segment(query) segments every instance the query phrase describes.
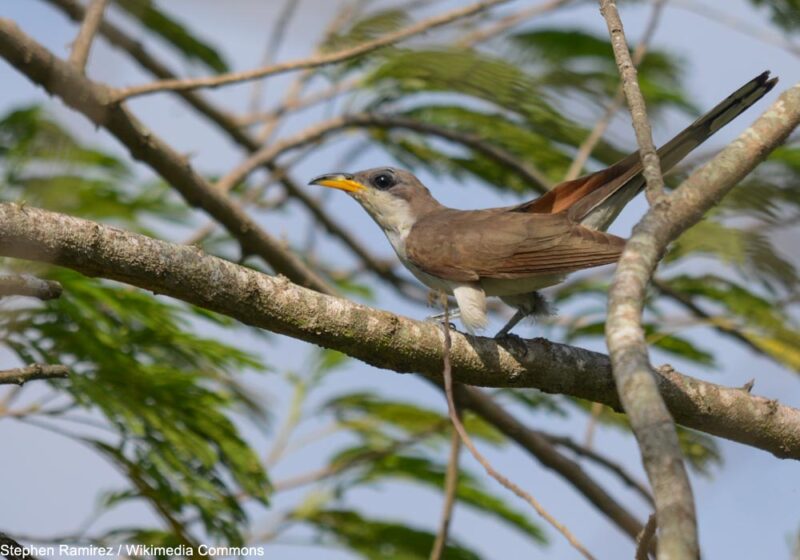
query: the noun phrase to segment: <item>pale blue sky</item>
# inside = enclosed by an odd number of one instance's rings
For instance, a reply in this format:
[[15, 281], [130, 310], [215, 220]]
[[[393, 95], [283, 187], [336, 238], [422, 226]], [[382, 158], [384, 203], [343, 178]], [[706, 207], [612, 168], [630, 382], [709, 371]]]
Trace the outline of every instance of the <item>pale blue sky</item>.
[[[788, 539], [800, 526], [800, 464], [776, 459], [761, 451], [719, 440], [725, 463], [710, 479], [693, 476], [705, 558], [788, 558]], [[7, 420], [0, 423], [4, 457], [0, 465], [0, 531], [52, 535], [73, 530], [92, 508], [98, 490], [119, 486], [121, 478], [89, 450], [42, 431]], [[677, 51], [686, 59], [688, 83], [697, 105], [707, 109], [757, 73], [769, 68], [782, 79], [778, 91], [800, 80], [799, 61], [786, 52], [678, 8], [668, 7], [654, 43]], [[498, 468], [532, 493], [559, 519], [566, 523], [599, 558], [631, 558], [632, 543], [571, 488], [513, 446], [504, 451], [484, 450]], [[247, 0], [220, 2], [205, 0], [171, 0], [159, 2], [219, 46], [238, 70], [257, 66], [274, 16], [284, 2]], [[173, 96], [160, 94], [132, 102], [137, 115], [180, 151], [192, 154], [192, 163], [202, 172], [223, 173], [241, 160], [242, 152]], [[800, 407], [800, 385], [795, 375], [697, 328], [696, 339], [716, 349], [721, 367], [712, 373], [687, 365], [685, 372], [722, 384], [736, 386], [756, 377], [755, 393]], [[553, 531], [547, 529], [552, 545], [533, 549], [526, 538], [462, 507], [457, 510], [453, 534], [490, 558], [574, 558], [577, 554]], [[406, 519], [423, 526], [434, 527], [440, 510], [439, 494], [408, 485], [388, 484], [353, 493], [352, 504], [385, 517]], [[420, 380], [353, 363], [323, 386], [314, 401], [349, 390], [374, 390], [443, 409], [442, 397]], [[41, 100], [85, 139], [125, 153], [113, 139], [44, 94], [5, 64], [0, 62], [0, 111]], [[76, 28], [39, 0], [2, 0], [0, 16], [15, 19], [22, 29], [62, 56]], [[307, 54], [339, 1], [304, 0], [279, 57], [286, 60]], [[90, 76], [119, 86], [150, 80], [126, 57], [101, 42], [93, 53], [88, 69]], [[391, 256], [391, 250], [370, 219], [346, 196], [331, 196], [328, 209], [346, 224], [377, 254]], [[429, 180], [437, 198], [456, 207], [478, 207], [515, 201], [476, 184], [462, 186]], [[270, 365], [303, 371], [308, 345], [276, 336], [265, 349], [262, 339], [252, 339], [252, 349], [262, 351]], [[596, 437], [598, 449], [623, 461], [644, 480], [634, 440], [603, 429]], [[305, 238], [307, 219], [295, 206], [289, 215], [258, 215], [266, 230], [299, 242]], [[596, 7], [592, 4], [535, 21], [533, 26], [565, 23], [605, 32]], [[268, 557], [277, 559], [352, 558], [348, 553], [289, 545], [268, 547]], [[276, 480], [304, 470], [326, 457], [332, 447], [320, 446], [290, 458], [271, 474]], [[280, 417], [289, 393], [269, 377], [251, 383]], [[295, 176], [299, 182], [340, 165], [341, 151], [335, 145], [304, 165], [308, 176]], [[537, 415], [534, 427], [580, 437], [586, 424], [582, 418], [565, 421]], [[764, 29], [767, 20], [742, 0], [707, 2]], [[643, 519], [648, 515], [645, 505], [603, 472], [585, 466]], [[250, 96], [249, 84], [212, 91], [214, 99], [243, 111]], [[646, 2], [623, 9], [627, 33], [636, 40], [649, 14]], [[775, 93], [713, 139], [716, 147], [736, 136], [774, 97]], [[424, 317], [428, 310], [411, 306], [381, 290], [378, 306], [414, 317]], [[103, 520], [104, 527], [142, 519], [151, 514], [143, 506], [123, 508]], [[687, 124], [687, 116], [676, 115], [657, 124], [656, 139], [664, 140]], [[625, 235], [645, 208], [639, 200], [625, 212], [614, 230]], [[312, 111], [288, 124], [286, 133], [317, 121], [324, 114]], [[268, 82], [266, 99], [281, 97], [290, 77]], [[379, 164], [377, 152], [371, 152], [349, 163], [346, 170]], [[633, 135], [626, 124], [614, 128], [614, 138], [633, 147]], [[339, 245], [325, 241], [322, 246], [329, 258], [346, 258]], [[276, 509], [291, 504], [298, 494], [276, 496]], [[173, 64], [177, 59], [154, 41], [150, 46]], [[266, 444], [254, 429], [247, 432], [260, 447]], [[480, 468], [466, 455], [463, 462], [474, 473]], [[437, 2], [431, 14], [457, 3]], [[527, 507], [508, 494], [508, 501], [523, 511]], [[241, 335], [216, 334], [242, 344]], [[256, 527], [269, 516], [257, 511]], [[528, 325], [520, 333], [534, 332]], [[665, 359], [655, 353], [657, 364]]]

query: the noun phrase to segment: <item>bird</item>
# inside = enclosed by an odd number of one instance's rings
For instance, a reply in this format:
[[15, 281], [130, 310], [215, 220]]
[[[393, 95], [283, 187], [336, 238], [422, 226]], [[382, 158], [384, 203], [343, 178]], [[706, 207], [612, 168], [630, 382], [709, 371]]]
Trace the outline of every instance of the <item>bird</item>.
[[[470, 334], [482, 331], [487, 326], [487, 297], [495, 296], [516, 309], [516, 313], [495, 337], [504, 337], [525, 316], [547, 314], [550, 308], [539, 290], [562, 282], [571, 272], [616, 262], [625, 247], [626, 239], [605, 232], [625, 205], [644, 189], [645, 183], [640, 155], [636, 151], [607, 168], [559, 184], [536, 199], [511, 206], [474, 210], [463, 210], [446, 207], [437, 201], [426, 186], [410, 172], [392, 167], [377, 167], [353, 173], [328, 173], [312, 179], [309, 184], [343, 190], [358, 202], [383, 231], [402, 264], [428, 288], [454, 295], [462, 324]], [[658, 149], [662, 170], [666, 172], [719, 130], [756, 102], [774, 87], [777, 82], [767, 70], [745, 84]]]

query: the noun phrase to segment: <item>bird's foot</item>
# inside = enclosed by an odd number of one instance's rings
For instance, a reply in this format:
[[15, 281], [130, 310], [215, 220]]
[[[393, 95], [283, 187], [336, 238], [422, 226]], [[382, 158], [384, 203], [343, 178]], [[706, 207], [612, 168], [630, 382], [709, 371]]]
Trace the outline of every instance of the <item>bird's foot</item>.
[[[425, 320], [440, 323], [444, 323], [445, 317], [445, 313], [443, 312], [429, 316]], [[460, 317], [460, 310], [454, 309], [447, 314], [449, 319], [454, 319]], [[457, 330], [455, 324], [449, 321], [449, 326], [451, 330]]]

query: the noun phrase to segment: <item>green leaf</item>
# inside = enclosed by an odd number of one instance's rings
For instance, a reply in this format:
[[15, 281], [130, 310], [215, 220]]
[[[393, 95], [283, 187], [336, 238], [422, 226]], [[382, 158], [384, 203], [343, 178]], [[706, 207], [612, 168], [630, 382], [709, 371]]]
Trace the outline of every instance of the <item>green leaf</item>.
[[765, 286], [771, 289], [783, 287], [791, 291], [798, 283], [799, 279], [794, 265], [778, 252], [767, 235], [758, 229], [745, 230], [727, 226], [712, 219], [706, 219], [686, 231], [672, 246], [664, 262], [673, 262], [687, 257], [692, 254], [704, 254], [713, 256], [734, 267], [747, 278], [758, 280]]
[[697, 299], [699, 304], [711, 304], [724, 310], [715, 320], [722, 326], [733, 329], [775, 360], [788, 366], [796, 371], [800, 370], [800, 331], [783, 309], [773, 301], [758, 295], [731, 280], [712, 275], [693, 276], [681, 275], [663, 281], [672, 289], [690, 298]]
[[103, 283], [57, 268], [47, 275], [63, 284], [66, 296], [42, 305], [21, 306], [13, 316], [0, 315], [0, 332], [11, 350], [30, 361], [66, 364], [73, 374], [68, 381], [55, 385], [72, 397], [73, 402], [94, 414], [102, 414], [120, 438], [118, 445], [93, 444], [125, 469], [135, 490], [116, 494], [111, 503], [141, 496], [177, 518], [199, 517], [207, 533], [231, 543], [242, 542], [246, 517], [237, 496], [246, 495], [266, 504], [270, 485], [258, 457], [242, 437], [232, 420], [233, 411], [253, 406], [232, 376], [244, 370], [256, 371], [262, 368], [259, 359], [239, 349], [193, 333], [190, 325], [200, 320], [189, 307], [161, 300], [138, 290]]
[[[520, 531], [538, 543], [548, 542], [541, 528], [529, 520], [528, 516], [509, 506], [501, 499], [485, 491], [475, 477], [461, 468], [456, 493], [458, 501], [471, 506], [481, 513], [492, 516]], [[436, 490], [441, 490], [445, 485], [446, 465], [441, 465], [423, 457], [397, 454], [382, 457], [370, 463], [358, 480], [365, 482], [382, 480], [387, 478], [407, 480], [425, 485]]]
[[[416, 560], [427, 558], [433, 545], [435, 537], [433, 533], [409, 527], [404, 524], [368, 519], [353, 511], [331, 509], [313, 512], [305, 516], [303, 521], [330, 534], [343, 544], [364, 558], [371, 560]], [[480, 560], [479, 555], [461, 545], [453, 544], [451, 538], [451, 543], [446, 546], [443, 556], [444, 560]]]
[[151, 0], [115, 0], [116, 4], [152, 33], [160, 37], [190, 60], [199, 61], [212, 70], [218, 73], [229, 71], [229, 66], [218, 50], [205, 41], [198, 38], [180, 22], [156, 7], [155, 3]]
[[[385, 425], [409, 435], [431, 432], [435, 433], [449, 424], [449, 416], [408, 402], [385, 399], [370, 393], [351, 393], [329, 400], [322, 408], [333, 412], [342, 422], [350, 422], [355, 429], [373, 431]], [[475, 415], [467, 414], [464, 420], [465, 426], [472, 436], [497, 445], [504, 443], [505, 439], [497, 430]]]
[[[675, 356], [704, 365], [714, 365], [714, 356], [709, 352], [699, 348], [687, 339], [674, 334], [668, 334], [660, 331], [655, 324], [644, 324], [644, 330], [648, 344]], [[567, 333], [567, 342], [571, 343], [576, 339], [584, 336], [601, 337], [605, 336], [605, 321], [576, 326]]]

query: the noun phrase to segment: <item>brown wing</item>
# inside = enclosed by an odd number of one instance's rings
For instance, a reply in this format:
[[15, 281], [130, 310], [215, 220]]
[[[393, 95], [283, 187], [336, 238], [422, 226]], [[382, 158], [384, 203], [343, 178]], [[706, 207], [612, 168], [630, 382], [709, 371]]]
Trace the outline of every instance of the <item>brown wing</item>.
[[610, 263], [617, 260], [625, 244], [622, 238], [589, 229], [570, 221], [564, 214], [530, 214], [498, 209], [475, 211], [463, 211], [444, 209], [423, 217], [415, 224], [406, 240], [406, 257], [416, 266], [430, 274], [453, 281], [473, 281], [483, 278], [510, 279], [552, 274], [560, 274]]

